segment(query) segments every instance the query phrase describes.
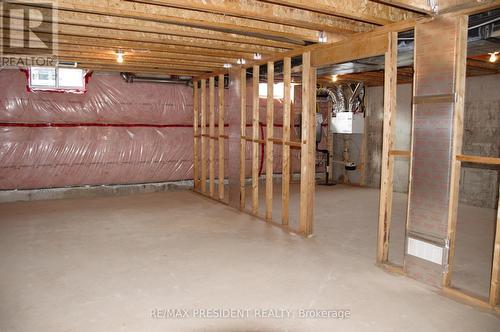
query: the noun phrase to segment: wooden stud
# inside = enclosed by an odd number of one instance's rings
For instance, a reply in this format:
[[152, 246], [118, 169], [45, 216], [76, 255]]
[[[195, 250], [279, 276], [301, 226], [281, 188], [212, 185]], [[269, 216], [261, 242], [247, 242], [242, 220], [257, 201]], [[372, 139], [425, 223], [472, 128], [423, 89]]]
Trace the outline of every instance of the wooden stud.
[[311, 67], [311, 52], [306, 52], [303, 54], [302, 103], [302, 112], [301, 167], [300, 199], [299, 226], [300, 232], [307, 236], [313, 233], [314, 206], [315, 184], [315, 128], [316, 124], [315, 117], [315, 113], [316, 95], [315, 91], [316, 81], [316, 69]]
[[207, 136], [206, 138], [207, 132], [207, 127], [206, 104], [206, 80], [202, 78], [201, 83], [201, 136], [202, 134], [201, 143], [201, 192], [206, 193], [207, 169]]
[[284, 143], [290, 141], [291, 127], [291, 58], [287, 56], [284, 60], [284, 91], [283, 114], [283, 142], [282, 187], [282, 225], [289, 225], [289, 203], [290, 181], [290, 146]]
[[388, 261], [390, 229], [392, 213], [393, 172], [394, 164], [394, 158], [391, 157], [389, 152], [393, 149], [394, 141], [394, 133], [396, 110], [397, 72], [397, 33], [392, 32], [387, 35], [388, 43], [388, 48], [385, 54], [385, 75], [384, 98], [383, 146], [382, 151], [381, 185], [380, 194], [378, 239], [377, 256], [377, 263], [381, 264]]
[[193, 149], [194, 167], [193, 171], [194, 185], [194, 190], [198, 191], [200, 186], [199, 175], [199, 157], [198, 153], [199, 147], [199, 122], [198, 124], [199, 118], [199, 98], [198, 81], [194, 81], [193, 84], [193, 136], [194, 134]]
[[218, 124], [219, 146], [219, 159], [218, 188], [219, 199], [222, 200], [224, 199], [224, 189], [225, 171], [224, 173], [225, 165], [225, 140], [221, 138], [225, 136], [224, 130], [225, 120], [225, 114], [224, 91], [224, 75], [220, 74], [218, 77], [218, 92], [219, 110], [218, 108], [219, 115]]
[[411, 151], [401, 150], [390, 150], [389, 153], [390, 156], [401, 157], [409, 158], [411, 155]]
[[465, 86], [466, 68], [467, 46], [468, 16], [461, 16], [457, 18], [457, 27], [455, 57], [455, 90], [456, 100], [453, 115], [453, 130], [452, 153], [450, 184], [450, 193], [447, 234], [449, 243], [448, 262], [448, 266], [443, 276], [443, 286], [450, 287], [453, 270], [453, 264], [455, 249], [456, 228], [458, 207], [461, 162], [457, 159], [457, 155], [462, 154], [463, 134], [463, 123], [465, 99]]
[[259, 91], [260, 67], [257, 65], [253, 67], [253, 111], [253, 118], [252, 122], [253, 134], [252, 136], [254, 141], [252, 145], [253, 149], [252, 150], [252, 212], [254, 215], [258, 215], [259, 201], [259, 143], [255, 140], [259, 140]]
[[[492, 267], [491, 280], [489, 301], [490, 305], [494, 307], [500, 304], [500, 200], [499, 198], [497, 212], [496, 229], [494, 248]], [[499, 196], [500, 198], [500, 189], [499, 191]]]
[[500, 158], [490, 157], [477, 156], [461, 155], [457, 155], [456, 158], [459, 161], [463, 162], [476, 163], [483, 164], [496, 165], [500, 165]]
[[246, 133], [247, 121], [247, 70], [243, 68], [240, 71], [240, 137], [241, 135], [240, 144], [240, 209], [243, 210], [245, 209], [246, 193], [246, 173], [247, 143], [245, 137]]
[[271, 140], [274, 134], [274, 63], [270, 61], [267, 65], [267, 102], [266, 125], [266, 221], [272, 221], [273, 199], [273, 143]]
[[489, 303], [472, 295], [466, 293], [459, 289], [454, 288], [445, 286], [442, 289], [443, 294], [444, 294], [456, 300], [467, 304], [473, 306], [484, 309], [490, 309]]
[[241, 120], [240, 133], [241, 137], [240, 146], [240, 209], [244, 211], [246, 203], [246, 141], [244, 137], [246, 136], [246, 101], [247, 97], [246, 90], [246, 69], [240, 69], [240, 104]]
[[212, 198], [216, 197], [215, 196], [215, 142], [213, 138], [215, 134], [215, 79], [212, 75], [209, 80], [209, 118], [210, 124], [209, 122], [210, 127], [209, 132], [210, 137], [209, 166], [209, 179], [210, 177], [209, 186], [209, 193]]

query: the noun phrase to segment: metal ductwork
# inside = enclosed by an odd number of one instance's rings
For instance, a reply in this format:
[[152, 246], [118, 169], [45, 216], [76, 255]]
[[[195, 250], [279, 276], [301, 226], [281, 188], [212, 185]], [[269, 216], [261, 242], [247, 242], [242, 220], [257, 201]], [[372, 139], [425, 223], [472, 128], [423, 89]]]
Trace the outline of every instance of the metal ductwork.
[[143, 83], [145, 82], [150, 83], [176, 84], [180, 84], [187, 85], [191, 84], [192, 80], [192, 77], [162, 76], [142, 76], [136, 75], [132, 73], [126, 73], [124, 72], [120, 74], [123, 79], [128, 83], [140, 82]]

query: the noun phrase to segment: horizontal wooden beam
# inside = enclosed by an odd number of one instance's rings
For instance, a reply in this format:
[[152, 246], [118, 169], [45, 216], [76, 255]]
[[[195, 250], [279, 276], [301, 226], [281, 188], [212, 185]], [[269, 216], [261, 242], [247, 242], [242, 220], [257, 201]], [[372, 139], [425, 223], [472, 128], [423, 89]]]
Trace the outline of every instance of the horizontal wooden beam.
[[153, 68], [149, 68], [129, 66], [100, 65], [96, 64], [79, 63], [78, 68], [92, 71], [109, 72], [117, 73], [126, 72], [146, 74], [166, 75], [183, 76], [198, 76], [204, 73], [203, 71], [191, 71], [171, 69], [165, 68], [166, 69], [161, 68], [157, 69]]
[[268, 40], [273, 38], [301, 42], [305, 40], [317, 40], [317, 31], [313, 30], [242, 18], [231, 17], [221, 14], [205, 13], [197, 11], [140, 3], [117, 0], [107, 0], [93, 1], [90, 3], [86, 0], [58, 0], [58, 8], [88, 13], [97, 13], [112, 16], [134, 18], [208, 29], [216, 31], [222, 31], [244, 35], [266, 37]]
[[[200, 67], [209, 68], [209, 70], [216, 70], [223, 67], [224, 62], [218, 62], [206, 61], [203, 59], [189, 59], [191, 58], [184, 59], [181, 57], [155, 57], [138, 55], [133, 53], [128, 53], [124, 52], [124, 64], [131, 64], [148, 65], [152, 66], [166, 64], [175, 64], [181, 66], [183, 66], [188, 69], [196, 66]], [[114, 50], [106, 52], [93, 52], [75, 51], [59, 49], [58, 52], [57, 59], [66, 59], [70, 58], [75, 59], [76, 62], [80, 61], [91, 60], [93, 61], [102, 60], [102, 62], [116, 62], [116, 54]], [[37, 49], [31, 50], [30, 48], [29, 52], [19, 52], [23, 55], [28, 55], [32, 54], [35, 55], [41, 53], [36, 53]]]
[[428, 1], [429, 0], [378, 0], [378, 2], [391, 6], [397, 7], [398, 8], [402, 8], [416, 12], [424, 14], [428, 14], [430, 15], [433, 13]]
[[[179, 54], [200, 55], [208, 57], [224, 57], [231, 58], [235, 60], [239, 58], [250, 58], [253, 54], [251, 49], [242, 50], [242, 51], [221, 50], [196, 46], [187, 46], [158, 42], [151, 42], [135, 41], [121, 40], [109, 38], [102, 38], [64, 35], [65, 34], [58, 34], [58, 45], [69, 47], [98, 47], [113, 48], [114, 50], [121, 49], [130, 52], [155, 52], [173, 54]], [[40, 33], [36, 33], [40, 40], [46, 42], [51, 40], [49, 33]], [[8, 41], [6, 38], [4, 42]]]
[[399, 150], [390, 150], [388, 155], [400, 157], [405, 157], [409, 158], [411, 155], [411, 151]]
[[[201, 28], [140, 19], [134, 18], [112, 16], [101, 14], [76, 12], [74, 11], [61, 9], [57, 11], [57, 20], [58, 24], [67, 24], [84, 27], [96, 27], [127, 31], [164, 34], [176, 36], [180, 36], [206, 39], [210, 40], [225, 41], [246, 44], [289, 48], [298, 43], [277, 41], [250, 36], [231, 34], [224, 32]], [[15, 7], [30, 9], [36, 8], [44, 14], [44, 17], [51, 17], [49, 9], [28, 4], [23, 6], [19, 5]], [[11, 17], [19, 18], [15, 13], [11, 13]]]
[[187, 72], [191, 71], [206, 72], [210, 72], [215, 67], [200, 65], [170, 62], [166, 62], [144, 63], [140, 61], [136, 61], [126, 60], [121, 64], [117, 63], [115, 59], [92, 59], [87, 57], [67, 56], [60, 56], [57, 60], [63, 61], [67, 61], [80, 63], [93, 64], [97, 65], [108, 66], [106, 65], [121, 67], [119, 66], [129, 65], [133, 67], [139, 68], [152, 69], [168, 69], [183, 70]]
[[[288, 48], [260, 45], [255, 45], [245, 44], [238, 42], [233, 42], [213, 40], [204, 39], [203, 36], [197, 37], [191, 37], [171, 35], [148, 32], [141, 32], [121, 30], [117, 29], [74, 25], [70, 24], [58, 24], [58, 33], [71, 36], [77, 36], [101, 38], [109, 38], [132, 41], [149, 42], [163, 42], [176, 45], [191, 46], [195, 45], [207, 48], [226, 50], [244, 51], [249, 49], [253, 52], [264, 53], [272, 53], [284, 51], [294, 48], [287, 43]], [[23, 20], [15, 19], [11, 18], [11, 22], [16, 26], [24, 27]], [[42, 25], [38, 30], [47, 33], [51, 32], [50, 27]], [[5, 33], [9, 33], [10, 30], [6, 30]], [[279, 45], [285, 46], [283, 43]], [[261, 43], [266, 45], [266, 42]]]
[[269, 2], [295, 8], [301, 8], [330, 15], [348, 18], [355, 20], [382, 25], [417, 17], [415, 13], [371, 1], [347, 0], [267, 0], [264, 2]]
[[456, 160], [463, 162], [475, 163], [479, 164], [500, 165], [500, 158], [490, 157], [477, 156], [463, 155], [456, 155]]
[[500, 1], [496, 0], [441, 0], [437, 3], [439, 4], [438, 13], [440, 15], [445, 15], [449, 14], [456, 15], [472, 15], [494, 9], [500, 8]]
[[436, 95], [430, 95], [414, 96], [413, 99], [413, 104], [421, 104], [440, 103], [454, 103], [456, 99], [456, 95], [454, 94], [438, 94]]
[[[151, 0], [147, 3], [154, 4], [165, 5], [171, 7], [194, 10], [209, 13], [223, 14], [235, 17], [250, 19], [315, 30], [322, 30], [337, 33], [349, 33], [365, 31], [373, 29], [373, 25], [341, 18], [338, 18], [312, 11], [298, 8], [293, 8], [259, 1], [247, 0], [238, 1], [226, 0], [210, 0], [206, 1], [186, 0]], [[135, 2], [145, 2], [143, 1], [132, 1]]]
[[361, 37], [337, 44], [332, 44], [329, 48], [319, 49], [311, 52], [311, 65], [315, 67], [319, 67], [365, 58], [382, 55], [384, 55], [388, 46], [387, 34], [379, 34], [381, 35], [366, 37], [368, 38]]

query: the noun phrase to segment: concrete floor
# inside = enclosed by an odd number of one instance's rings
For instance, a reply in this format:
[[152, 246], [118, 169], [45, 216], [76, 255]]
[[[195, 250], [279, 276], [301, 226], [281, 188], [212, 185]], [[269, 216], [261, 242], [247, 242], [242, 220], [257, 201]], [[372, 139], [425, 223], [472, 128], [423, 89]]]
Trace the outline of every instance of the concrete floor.
[[[129, 196], [12, 203], [0, 204], [0, 331], [267, 331], [424, 331], [498, 331], [500, 324], [498, 317], [439, 295], [434, 289], [409, 278], [389, 274], [374, 266], [378, 201], [378, 191], [344, 186], [318, 187], [317, 202], [316, 236], [310, 239], [294, 236], [249, 216], [190, 192], [170, 192]], [[290, 309], [296, 316], [299, 309], [349, 309], [352, 317], [344, 320], [323, 319], [152, 319], [151, 311], [162, 309]]]

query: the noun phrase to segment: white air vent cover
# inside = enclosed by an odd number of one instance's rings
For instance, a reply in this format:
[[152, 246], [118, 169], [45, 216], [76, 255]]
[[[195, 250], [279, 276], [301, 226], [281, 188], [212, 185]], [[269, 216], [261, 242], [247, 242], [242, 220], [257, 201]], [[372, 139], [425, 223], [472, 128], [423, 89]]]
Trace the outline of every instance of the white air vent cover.
[[437, 264], [442, 265], [443, 261], [443, 248], [439, 246], [426, 242], [412, 238], [408, 238], [408, 246], [407, 253], [410, 255], [415, 256], [420, 258]]

